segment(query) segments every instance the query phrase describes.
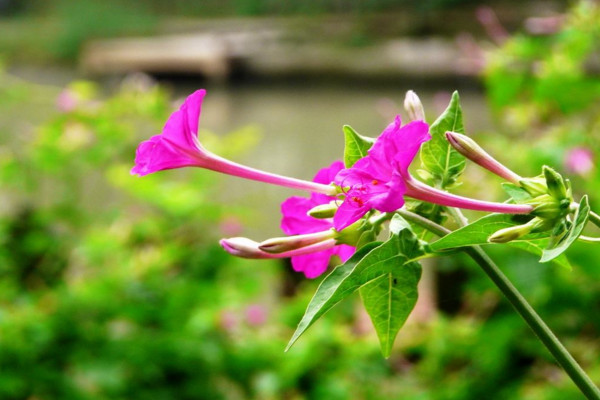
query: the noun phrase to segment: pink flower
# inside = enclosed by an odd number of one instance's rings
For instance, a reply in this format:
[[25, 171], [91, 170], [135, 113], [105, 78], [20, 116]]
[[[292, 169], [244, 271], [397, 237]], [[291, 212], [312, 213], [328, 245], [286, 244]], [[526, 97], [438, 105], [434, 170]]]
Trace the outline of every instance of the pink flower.
[[203, 147], [198, 139], [198, 126], [202, 102], [206, 93], [203, 89], [195, 92], [189, 96], [178, 110], [171, 114], [160, 135], [156, 135], [141, 143], [136, 152], [135, 164], [130, 174], [142, 176], [162, 170], [193, 166], [207, 169], [244, 178], [292, 188], [327, 194], [335, 194], [337, 190], [332, 186], [320, 184], [273, 174], [248, 167], [229, 161], [210, 152]]
[[[317, 193], [313, 193], [310, 198], [306, 198], [295, 196], [289, 198], [282, 203], [281, 210], [283, 216], [280, 228], [288, 235], [302, 235], [330, 231], [333, 226], [332, 218], [318, 219], [307, 215], [308, 211], [319, 205], [326, 204], [336, 200], [337, 198]], [[336, 255], [344, 262], [355, 252], [355, 248], [348, 245], [338, 245], [312, 253], [293, 256], [291, 259], [294, 270], [305, 274], [307, 278], [314, 278], [319, 276], [327, 269], [331, 256]], [[336, 174], [344, 168], [342, 161], [335, 161], [330, 167], [321, 169], [314, 178], [314, 182], [325, 184], [333, 182]]]
[[[281, 208], [283, 216], [281, 226], [283, 231], [291, 236], [269, 239], [261, 243], [242, 237], [237, 237], [220, 240], [220, 244], [226, 251], [233, 255], [246, 258], [264, 259], [273, 258], [291, 258], [294, 271], [303, 272], [307, 278], [316, 278], [325, 272], [332, 256], [337, 255], [344, 262], [355, 252], [355, 248], [349, 245], [339, 244], [336, 239], [339, 235], [333, 228], [333, 218], [316, 219], [306, 213], [317, 206], [335, 201], [335, 197], [313, 192], [310, 198], [306, 198], [295, 196], [289, 198], [282, 203]], [[323, 184], [331, 183], [338, 172], [343, 169], [343, 163], [337, 160], [330, 167], [319, 170], [313, 181]]]
[[334, 217], [334, 225], [336, 230], [340, 231], [359, 219], [372, 208], [384, 212], [392, 212], [400, 208], [404, 205], [403, 195], [408, 191], [405, 182], [409, 175], [408, 168], [418, 152], [421, 144], [431, 138], [428, 132], [428, 126], [425, 122], [418, 120], [402, 126], [398, 115], [394, 121], [381, 134], [366, 156], [357, 161], [351, 168], [340, 171], [335, 178], [335, 183], [344, 188], [348, 188], [345, 192], [346, 196]]
[[66, 113], [73, 111], [76, 107], [78, 103], [77, 95], [73, 91], [69, 89], [63, 89], [59, 94], [56, 99], [56, 106], [59, 111]]
[[582, 147], [576, 147], [569, 150], [566, 155], [565, 162], [565, 166], [570, 172], [575, 173], [580, 175], [584, 175], [588, 173], [593, 169], [594, 165], [593, 153], [589, 149]]
[[264, 306], [257, 304], [251, 304], [246, 308], [245, 313], [247, 323], [252, 326], [258, 326], [262, 325], [266, 322], [267, 318], [267, 312]]
[[335, 178], [335, 183], [342, 187], [346, 197], [334, 216], [334, 226], [337, 231], [342, 230], [359, 219], [368, 212], [373, 209], [383, 212], [394, 212], [405, 204], [403, 196], [407, 196], [439, 205], [484, 211], [505, 213], [524, 214], [531, 212], [533, 208], [529, 205], [496, 203], [476, 200], [451, 194], [424, 184], [413, 178], [407, 170], [423, 143], [429, 140], [428, 126], [425, 122], [417, 120], [401, 127], [400, 117], [396, 117], [395, 121], [386, 128], [378, 138], [366, 156], [360, 159], [350, 168], [340, 171]]

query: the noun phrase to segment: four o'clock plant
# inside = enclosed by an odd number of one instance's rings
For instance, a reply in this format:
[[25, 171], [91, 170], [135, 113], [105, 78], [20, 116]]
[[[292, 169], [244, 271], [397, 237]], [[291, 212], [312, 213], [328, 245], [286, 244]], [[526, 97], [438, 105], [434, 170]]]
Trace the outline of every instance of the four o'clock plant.
[[[312, 181], [283, 176], [245, 166], [223, 158], [205, 149], [198, 139], [198, 128], [201, 108], [206, 92], [200, 89], [189, 96], [178, 110], [170, 116], [162, 132], [139, 145], [131, 174], [142, 176], [162, 170], [186, 167], [196, 167], [307, 192], [305, 196], [293, 195], [283, 202], [281, 227], [286, 236], [259, 241], [243, 237], [225, 238], [220, 242], [224, 250], [235, 256], [250, 258], [291, 258], [293, 268], [308, 278], [324, 277], [290, 341], [288, 348], [322, 315], [350, 294], [358, 291], [379, 338], [384, 357], [391, 354], [395, 338], [414, 307], [418, 296], [417, 286], [421, 273], [420, 259], [448, 255], [462, 250], [475, 260], [501, 291], [586, 396], [592, 399], [600, 399], [600, 392], [556, 337], [480, 246], [506, 244], [539, 255], [541, 261], [571, 268], [564, 252], [576, 241], [594, 242], [599, 240], [581, 235], [588, 220], [600, 227], [600, 217], [590, 210], [587, 195], [575, 200], [570, 182], [547, 165], [537, 177], [522, 177], [497, 160], [465, 134], [458, 93], [454, 93], [447, 109], [430, 125], [425, 121], [425, 112], [417, 95], [409, 90], [404, 103], [409, 118], [405, 123], [399, 115], [376, 137], [362, 136], [348, 126], [343, 127], [345, 142], [343, 158], [320, 170]], [[467, 159], [505, 180], [506, 201], [499, 203], [482, 199], [474, 199], [450, 193], [459, 180]], [[469, 223], [461, 212], [462, 208], [485, 213], [478, 219]], [[443, 225], [451, 217], [458, 229], [451, 231]]]

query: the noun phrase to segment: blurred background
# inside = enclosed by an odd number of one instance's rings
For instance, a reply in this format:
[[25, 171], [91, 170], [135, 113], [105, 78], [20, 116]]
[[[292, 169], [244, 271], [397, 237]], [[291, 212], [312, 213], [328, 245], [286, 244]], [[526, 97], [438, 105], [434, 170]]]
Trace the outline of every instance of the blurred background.
[[[187, 94], [201, 87], [208, 88], [200, 123], [200, 140], [216, 153], [254, 167], [306, 179], [343, 154], [342, 124], [348, 124], [364, 135], [376, 136], [401, 109], [405, 91], [415, 89], [424, 103], [429, 123], [446, 107], [452, 91], [459, 90], [468, 134], [522, 176], [536, 176], [547, 163], [571, 179], [577, 197], [589, 192], [594, 210], [600, 208], [600, 182], [596, 162], [600, 149], [600, 6], [594, 1], [509, 1], [437, 0], [370, 0], [275, 1], [271, 0], [143, 0], [0, 0], [0, 399], [62, 399], [580, 399], [578, 391], [483, 273], [460, 254], [426, 263], [419, 305], [398, 337], [393, 357], [382, 359], [376, 337], [357, 297], [347, 300], [313, 326], [288, 353], [282, 352], [318, 283], [292, 271], [287, 262], [239, 260], [228, 255], [216, 244], [221, 236], [248, 236], [260, 240], [279, 234], [279, 205], [291, 191], [194, 169], [163, 172], [141, 178], [129, 176], [138, 142], [160, 132], [165, 120]], [[494, 258], [595, 381], [600, 383], [600, 247], [578, 244], [567, 252], [573, 268], [538, 263], [535, 257], [511, 248], [486, 246]], [[469, 164], [459, 194], [501, 202], [500, 180]]]

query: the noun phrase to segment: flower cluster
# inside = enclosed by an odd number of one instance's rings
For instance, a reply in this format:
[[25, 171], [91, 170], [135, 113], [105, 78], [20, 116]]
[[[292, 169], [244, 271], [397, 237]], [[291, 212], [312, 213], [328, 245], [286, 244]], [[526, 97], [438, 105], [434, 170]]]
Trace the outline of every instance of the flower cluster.
[[[418, 119], [403, 125], [399, 116], [378, 136], [367, 155], [346, 168], [340, 160], [319, 171], [312, 182], [274, 174], [248, 167], [225, 159], [205, 149], [198, 139], [198, 126], [205, 90], [198, 90], [189, 96], [177, 111], [170, 116], [162, 132], [139, 145], [131, 174], [141, 176], [163, 170], [185, 167], [198, 167], [244, 178], [311, 192], [310, 197], [293, 196], [283, 202], [281, 208], [283, 216], [281, 228], [289, 236], [269, 239], [260, 243], [243, 237], [221, 239], [222, 248], [234, 255], [249, 258], [276, 258], [291, 257], [293, 268], [311, 278], [321, 275], [327, 268], [332, 256], [338, 256], [343, 262], [353, 254], [361, 232], [370, 227], [369, 215], [373, 213], [392, 213], [403, 207], [405, 196], [441, 205], [494, 212], [515, 213], [530, 213], [533, 207], [525, 204], [510, 204], [486, 202], [454, 195], [421, 183], [410, 175], [409, 167], [424, 142], [430, 140], [429, 127], [425, 121]], [[409, 113], [413, 118], [425, 118], [415, 93], [409, 91]], [[481, 165], [497, 173], [499, 166], [486, 154], [478, 158]], [[454, 145], [462, 138], [451, 135], [447, 140]], [[516, 177], [503, 171], [508, 179]]]
[[384, 130], [369, 151], [367, 156], [360, 159], [351, 167], [340, 172], [335, 179], [335, 183], [344, 188], [348, 188], [345, 192], [346, 197], [334, 217], [334, 225], [337, 230], [342, 230], [359, 219], [371, 209], [375, 209], [382, 212], [392, 212], [401, 208], [404, 204], [404, 196], [407, 191], [406, 182], [409, 176], [408, 169], [419, 150], [422, 143], [430, 139], [428, 125], [422, 121], [414, 121], [402, 127], [399, 115], [394, 121]]

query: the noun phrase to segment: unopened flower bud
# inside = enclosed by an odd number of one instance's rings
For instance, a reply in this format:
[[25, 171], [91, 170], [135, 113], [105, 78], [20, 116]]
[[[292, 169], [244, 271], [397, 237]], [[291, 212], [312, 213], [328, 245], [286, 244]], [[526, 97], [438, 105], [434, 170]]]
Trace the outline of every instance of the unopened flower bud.
[[308, 234], [273, 238], [265, 240], [258, 245], [259, 249], [268, 253], [275, 254], [282, 253], [312, 245], [321, 242], [325, 240], [334, 238], [336, 235], [336, 231], [332, 229], [324, 231]]
[[258, 243], [250, 239], [243, 237], [232, 237], [234, 238], [221, 239], [219, 243], [229, 253], [235, 256], [245, 258], [264, 258], [264, 254], [258, 247]]
[[544, 178], [538, 177], [528, 178], [522, 179], [517, 183], [525, 190], [534, 198], [542, 195], [547, 194], [547, 188], [546, 183]]
[[544, 166], [543, 169], [544, 176], [546, 180], [546, 184], [548, 189], [548, 193], [554, 197], [559, 200], [566, 199], [567, 197], [567, 191], [565, 183], [564, 178], [553, 169], [547, 166]]
[[449, 143], [461, 154], [472, 161], [493, 173], [515, 184], [519, 182], [522, 178], [502, 164], [490, 155], [472, 139], [465, 135], [456, 132], [446, 131], [446, 137]]
[[552, 228], [552, 224], [550, 221], [539, 218], [534, 218], [525, 224], [502, 229], [499, 230], [493, 234], [488, 238], [488, 242], [493, 243], [506, 243], [522, 237], [530, 233], [542, 232]]
[[404, 107], [408, 114], [411, 121], [418, 120], [425, 121], [425, 114], [423, 106], [419, 98], [415, 92], [409, 89], [406, 94], [404, 102]]
[[488, 238], [488, 242], [493, 243], [506, 243], [517, 239], [531, 232], [531, 228], [527, 224], [501, 229], [493, 234]]
[[322, 204], [314, 207], [307, 212], [307, 215], [311, 216], [311, 217], [319, 219], [332, 218], [337, 210], [338, 206], [336, 202], [334, 201], [327, 204]]

